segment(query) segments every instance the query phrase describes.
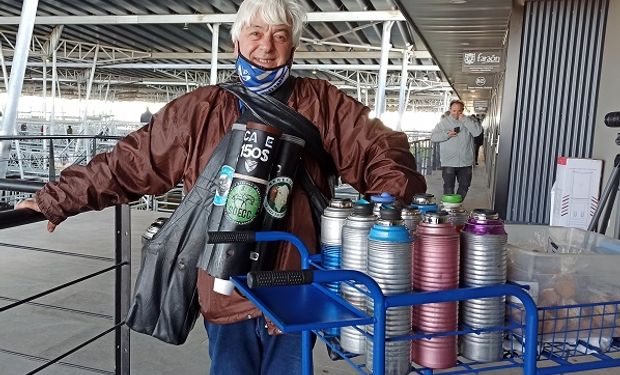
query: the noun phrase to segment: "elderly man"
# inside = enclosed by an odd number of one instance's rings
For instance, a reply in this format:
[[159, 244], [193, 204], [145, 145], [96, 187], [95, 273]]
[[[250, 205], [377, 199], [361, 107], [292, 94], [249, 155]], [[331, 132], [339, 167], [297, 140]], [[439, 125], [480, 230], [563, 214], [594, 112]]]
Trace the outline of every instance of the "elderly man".
[[[237, 57], [236, 67], [242, 84], [260, 95], [274, 95], [280, 90], [292, 90], [286, 104], [307, 118], [319, 129], [324, 149], [329, 153], [342, 180], [365, 194], [376, 194], [386, 191], [408, 203], [415, 193], [426, 192], [426, 181], [417, 171], [404, 134], [390, 130], [379, 121], [368, 117], [369, 109], [324, 80], [290, 77], [294, 51], [300, 40], [305, 14], [296, 0], [246, 0], [241, 6], [231, 31]], [[110, 153], [97, 155], [87, 166], [74, 166], [63, 171], [58, 182], [49, 183], [31, 200], [20, 205], [42, 212], [49, 220], [48, 228], [50, 232], [67, 217], [88, 210], [99, 210], [108, 206], [133, 200], [144, 194], [162, 194], [183, 180], [185, 189], [190, 190], [219, 142], [240, 116], [245, 107], [233, 95], [217, 86], [208, 86], [200, 88], [173, 101], [156, 114], [150, 124], [128, 135]], [[213, 278], [201, 270], [198, 277], [199, 299], [209, 339], [209, 353], [212, 359], [210, 375], [259, 374], [296, 374], [300, 372], [301, 342], [299, 335], [277, 333], [253, 304], [235, 292], [230, 296], [213, 293]], [[289, 201], [290, 215], [285, 229], [298, 235], [311, 250], [317, 247], [309, 200], [299, 184], [295, 184]], [[323, 193], [329, 193], [325, 172], [313, 157], [313, 150], [306, 150], [302, 163]], [[277, 269], [300, 269], [299, 256], [294, 249], [285, 246], [278, 257]]]

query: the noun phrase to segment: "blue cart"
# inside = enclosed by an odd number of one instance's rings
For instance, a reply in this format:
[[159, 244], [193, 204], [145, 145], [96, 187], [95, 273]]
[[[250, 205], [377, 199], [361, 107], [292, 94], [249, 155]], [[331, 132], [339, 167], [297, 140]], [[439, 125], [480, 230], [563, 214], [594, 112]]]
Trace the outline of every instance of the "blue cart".
[[[549, 338], [549, 331], [541, 331], [541, 324], [549, 321], [551, 314], [544, 312], [550, 309], [571, 309], [573, 319], [578, 308], [581, 321], [602, 315], [608, 318], [615, 317], [620, 302], [547, 308], [538, 308], [523, 287], [511, 284], [474, 288], [464, 288], [447, 291], [418, 293], [384, 296], [376, 282], [366, 275], [356, 271], [339, 270], [327, 271], [320, 269], [320, 258], [310, 255], [300, 239], [288, 232], [247, 232], [233, 240], [230, 235], [220, 239], [214, 232], [211, 240], [215, 242], [289, 241], [298, 249], [302, 259], [302, 271], [275, 271], [251, 273], [247, 276], [239, 276], [232, 279], [238, 290], [259, 307], [268, 318], [284, 333], [302, 332], [302, 370], [305, 375], [313, 374], [311, 334], [315, 334], [361, 374], [383, 375], [385, 366], [385, 325], [386, 309], [394, 307], [502, 296], [513, 296], [519, 303], [509, 303], [510, 318], [506, 325], [482, 330], [464, 329], [459, 331], [433, 335], [421, 333], [409, 336], [390, 338], [386, 340], [407, 340], [428, 338], [439, 335], [456, 335], [497, 330], [506, 331], [512, 348], [502, 361], [491, 365], [466, 362], [459, 362], [457, 367], [441, 374], [457, 374], [474, 373], [518, 367], [523, 368], [523, 374], [557, 374], [620, 366], [620, 359], [614, 358], [613, 353], [620, 352], [620, 343], [613, 340], [608, 347], [601, 349], [584, 339], [585, 325], [577, 330], [559, 329], [560, 323], [554, 323], [552, 332], [558, 337]], [[355, 363], [347, 353], [343, 353], [330, 337], [322, 332], [327, 329], [348, 326], [361, 326], [373, 324], [373, 335], [365, 334], [373, 340], [373, 372], [369, 371], [364, 364]], [[322, 285], [329, 282], [348, 282], [354, 285], [364, 285], [374, 302], [374, 315], [370, 316], [354, 307]], [[419, 374], [432, 374], [434, 370], [423, 368], [411, 368]], [[578, 356], [589, 357], [577, 363], [570, 362], [568, 358]], [[553, 365], [540, 368], [536, 365], [543, 361], [553, 361]], [[593, 306], [602, 306], [603, 313], [595, 314]], [[597, 332], [590, 323], [588, 338]], [[571, 342], [561, 342], [561, 338], [571, 338]], [[545, 332], [540, 338], [537, 331]], [[558, 314], [552, 314], [559, 321]]]

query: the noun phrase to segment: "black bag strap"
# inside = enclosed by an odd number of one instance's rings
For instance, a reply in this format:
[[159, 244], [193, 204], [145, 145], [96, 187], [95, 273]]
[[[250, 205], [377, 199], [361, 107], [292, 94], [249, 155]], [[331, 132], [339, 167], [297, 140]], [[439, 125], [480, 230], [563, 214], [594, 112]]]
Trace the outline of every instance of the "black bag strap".
[[[320, 242], [321, 217], [325, 208], [328, 206], [329, 202], [327, 198], [322, 193], [318, 188], [310, 175], [306, 169], [307, 168], [301, 168], [300, 172], [301, 182], [302, 186], [308, 197], [310, 203], [310, 207], [312, 211], [312, 218], [317, 233], [317, 238]], [[333, 194], [333, 188], [330, 180], [330, 188]]]
[[[331, 156], [327, 153], [323, 147], [321, 135], [317, 127], [308, 119], [277, 99], [269, 95], [259, 95], [249, 90], [244, 86], [238, 83], [223, 83], [218, 85], [235, 96], [262, 122], [274, 126], [294, 136], [304, 139], [312, 154], [324, 168], [328, 168], [329, 174], [335, 174], [336, 170]], [[294, 85], [290, 85], [291, 92]]]

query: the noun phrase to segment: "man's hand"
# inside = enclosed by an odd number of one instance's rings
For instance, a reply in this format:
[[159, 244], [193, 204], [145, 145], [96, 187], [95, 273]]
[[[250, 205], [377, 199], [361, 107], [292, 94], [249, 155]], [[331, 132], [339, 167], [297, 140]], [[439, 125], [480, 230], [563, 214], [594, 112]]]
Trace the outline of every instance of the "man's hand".
[[[37, 212], [41, 212], [41, 211], [35, 199], [31, 198], [23, 201], [22, 201], [15, 206], [15, 209], [29, 209], [33, 210]], [[55, 229], [56, 228], [56, 224], [52, 223], [53, 222], [48, 221], [47, 228], [48, 232], [52, 233]]]
[[451, 130], [447, 132], [448, 136], [451, 137], [455, 137], [459, 134], [453, 130]]

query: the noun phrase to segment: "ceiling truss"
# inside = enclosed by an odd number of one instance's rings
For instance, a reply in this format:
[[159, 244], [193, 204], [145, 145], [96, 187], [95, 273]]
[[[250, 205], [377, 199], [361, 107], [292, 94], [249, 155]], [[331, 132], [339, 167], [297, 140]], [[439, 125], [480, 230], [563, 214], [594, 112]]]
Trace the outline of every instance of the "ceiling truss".
[[[107, 100], [111, 98], [122, 100], [147, 98], [169, 100], [198, 86], [209, 85], [211, 65], [215, 60], [212, 52], [198, 52], [147, 51], [96, 44], [60, 38], [64, 25], [146, 24], [197, 23], [212, 26], [222, 23], [230, 23], [234, 20], [235, 14], [204, 14], [178, 15], [99, 16], [42, 16], [36, 18], [35, 24], [57, 25], [48, 36], [35, 35], [30, 42], [28, 68], [26, 75], [24, 90], [31, 93], [43, 93], [43, 81], [51, 82], [52, 57], [55, 52], [58, 88], [67, 97], [82, 97], [90, 80], [93, 87], [94, 96]], [[359, 97], [360, 90], [366, 92], [367, 100], [372, 99], [379, 84], [379, 64], [367, 62], [381, 59], [381, 47], [369, 44], [358, 38], [359, 43], [342, 43], [340, 38], [368, 28], [377, 28], [384, 21], [404, 21], [399, 11], [368, 11], [364, 12], [321, 12], [308, 14], [308, 22], [355, 22], [358, 26], [321, 38], [303, 37], [299, 49], [295, 54], [293, 68], [304, 76], [316, 75], [325, 78], [352, 95]], [[408, 60], [406, 88], [415, 104], [417, 93], [443, 92], [452, 89], [439, 77], [439, 67], [434, 64], [428, 51], [416, 51], [407, 46]], [[388, 55], [388, 72], [386, 86], [388, 106], [393, 106], [401, 89], [402, 59], [406, 56], [404, 48], [390, 48]], [[234, 53], [217, 51], [217, 82], [227, 81], [234, 77]], [[5, 65], [11, 67], [14, 54], [16, 32], [0, 31], [0, 41]], [[0, 17], [0, 25], [19, 25], [20, 17]], [[206, 36], [214, 27], [204, 28]], [[46, 85], [49, 93], [51, 85]]]

